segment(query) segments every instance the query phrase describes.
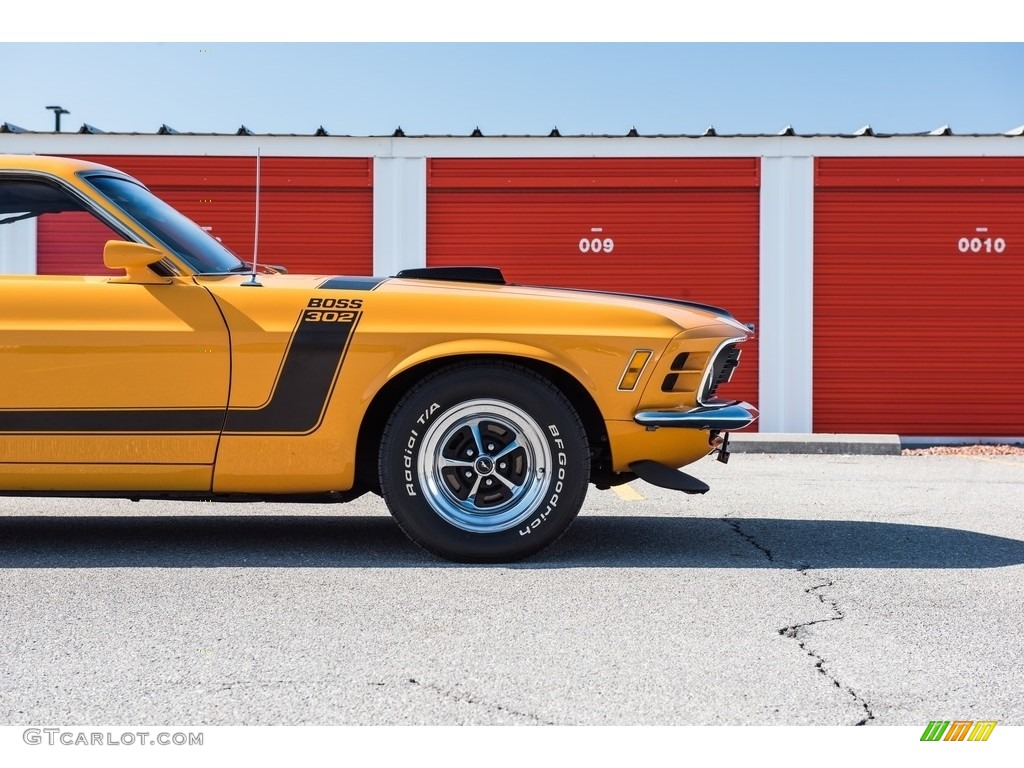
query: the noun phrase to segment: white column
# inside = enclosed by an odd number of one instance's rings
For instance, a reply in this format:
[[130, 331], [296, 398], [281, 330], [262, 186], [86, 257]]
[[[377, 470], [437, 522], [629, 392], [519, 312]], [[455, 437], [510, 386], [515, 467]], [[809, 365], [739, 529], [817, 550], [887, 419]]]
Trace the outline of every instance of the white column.
[[390, 276], [405, 268], [422, 267], [426, 265], [426, 157], [378, 157], [374, 157], [373, 249], [373, 267], [375, 275]]
[[37, 269], [37, 234], [36, 219], [32, 218], [0, 226], [0, 274], [35, 274]]
[[812, 157], [783, 157], [762, 157], [760, 201], [760, 325], [758, 329], [760, 366], [759, 397], [760, 431], [767, 433], [811, 433], [813, 425], [813, 243], [814, 165]]

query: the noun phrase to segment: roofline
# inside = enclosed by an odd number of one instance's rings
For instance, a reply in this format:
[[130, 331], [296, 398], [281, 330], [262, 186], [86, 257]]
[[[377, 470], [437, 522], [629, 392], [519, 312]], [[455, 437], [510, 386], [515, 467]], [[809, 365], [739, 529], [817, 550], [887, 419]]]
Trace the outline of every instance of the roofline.
[[852, 132], [832, 132], [798, 133], [790, 124], [773, 133], [720, 133], [712, 124], [700, 133], [668, 133], [642, 134], [634, 127], [621, 134], [563, 134], [556, 126], [547, 134], [484, 134], [478, 126], [467, 134], [414, 134], [405, 132], [400, 125], [390, 134], [355, 135], [351, 134], [331, 134], [322, 126], [309, 133], [256, 133], [244, 125], [229, 133], [179, 131], [164, 123], [154, 132], [123, 131], [106, 131], [84, 122], [79, 129], [61, 133], [53, 131], [37, 131], [23, 128], [8, 122], [0, 123], [0, 133], [14, 133], [41, 136], [59, 136], [71, 133], [86, 134], [101, 134], [113, 136], [173, 136], [218, 137], [244, 136], [261, 137], [306, 137], [362, 139], [405, 138], [414, 139], [486, 138], [515, 139], [565, 138], [582, 139], [648, 138], [669, 139], [728, 138], [770, 138], [780, 136], [795, 138], [857, 138], [861, 137], [892, 138], [935, 136], [988, 137], [1011, 137], [1024, 135], [1024, 124], [1001, 132], [987, 133], [974, 132], [956, 133], [948, 124], [926, 131], [891, 133], [877, 131], [870, 125], [865, 125]]
[[416, 136], [361, 137], [280, 135], [59, 133], [45, 132], [0, 133], [0, 153], [70, 155], [128, 155], [182, 156], [186, 155], [255, 156], [258, 147], [262, 156], [415, 158], [432, 157], [464, 158], [569, 157], [694, 157], [923, 156], [1024, 156], [1023, 131], [1006, 135], [950, 135], [946, 134], [830, 136], [777, 135], [773, 136], [548, 136], [458, 137]]

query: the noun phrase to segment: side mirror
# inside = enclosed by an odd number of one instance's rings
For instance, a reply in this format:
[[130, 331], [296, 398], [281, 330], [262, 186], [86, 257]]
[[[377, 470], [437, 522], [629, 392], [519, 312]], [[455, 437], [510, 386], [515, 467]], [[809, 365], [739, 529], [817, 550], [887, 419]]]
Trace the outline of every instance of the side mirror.
[[112, 279], [112, 282], [143, 283], [154, 283], [163, 284], [170, 281], [155, 274], [148, 266], [159, 262], [163, 257], [163, 253], [156, 249], [139, 243], [111, 240], [105, 244], [103, 254], [105, 266], [110, 269], [125, 269], [125, 276]]

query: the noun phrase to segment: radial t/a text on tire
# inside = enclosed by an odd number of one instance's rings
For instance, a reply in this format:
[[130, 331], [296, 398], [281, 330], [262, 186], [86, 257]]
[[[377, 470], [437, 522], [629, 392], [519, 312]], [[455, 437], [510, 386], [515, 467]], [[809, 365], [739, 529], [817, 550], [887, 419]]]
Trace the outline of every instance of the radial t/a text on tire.
[[438, 371], [417, 385], [398, 404], [384, 429], [378, 466], [383, 494], [393, 516], [413, 541], [442, 557], [463, 562], [510, 562], [534, 554], [557, 539], [571, 523], [583, 503], [589, 478], [589, 445], [579, 415], [561, 391], [534, 371], [509, 363], [458, 363]]

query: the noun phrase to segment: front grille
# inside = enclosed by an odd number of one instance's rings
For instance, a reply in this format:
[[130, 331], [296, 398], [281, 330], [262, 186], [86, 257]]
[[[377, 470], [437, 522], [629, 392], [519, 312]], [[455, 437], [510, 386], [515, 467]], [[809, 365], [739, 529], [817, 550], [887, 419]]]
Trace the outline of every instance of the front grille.
[[720, 349], [712, 364], [711, 371], [701, 395], [701, 401], [706, 402], [713, 398], [719, 386], [730, 381], [739, 362], [741, 351], [736, 344], [730, 343]]

